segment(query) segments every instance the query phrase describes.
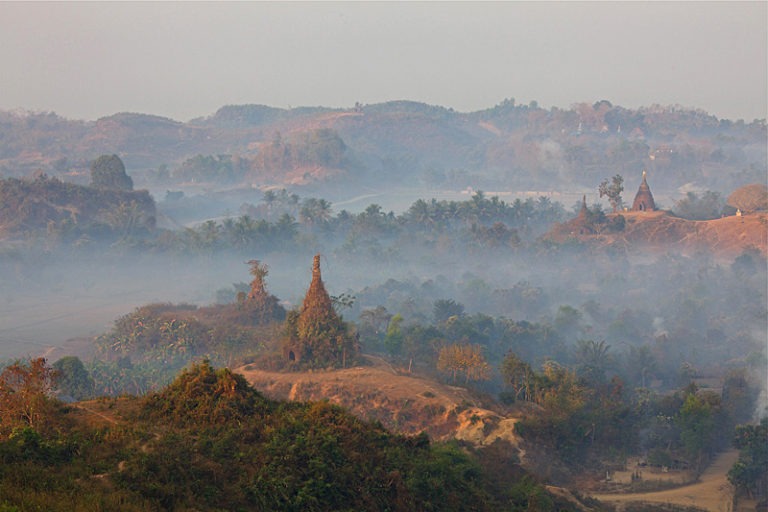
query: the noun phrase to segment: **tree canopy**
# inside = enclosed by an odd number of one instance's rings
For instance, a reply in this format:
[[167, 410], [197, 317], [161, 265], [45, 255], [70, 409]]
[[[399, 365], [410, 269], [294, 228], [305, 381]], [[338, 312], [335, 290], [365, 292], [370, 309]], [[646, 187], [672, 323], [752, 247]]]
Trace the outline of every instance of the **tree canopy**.
[[600, 197], [607, 196], [614, 212], [618, 211], [618, 209], [622, 207], [623, 203], [621, 195], [624, 189], [623, 184], [624, 178], [618, 174], [612, 177], [610, 183], [607, 178], [601, 182], [598, 189]]
[[103, 155], [99, 157], [92, 163], [90, 168], [91, 174], [91, 186], [98, 188], [129, 191], [133, 190], [133, 181], [126, 173], [125, 167], [121, 159], [116, 154], [110, 155]]

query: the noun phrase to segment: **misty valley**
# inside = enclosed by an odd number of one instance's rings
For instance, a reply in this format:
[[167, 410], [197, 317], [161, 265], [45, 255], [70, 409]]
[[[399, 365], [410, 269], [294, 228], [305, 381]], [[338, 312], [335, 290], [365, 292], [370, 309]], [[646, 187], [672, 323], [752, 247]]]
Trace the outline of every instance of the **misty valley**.
[[467, 114], [413, 102], [394, 102], [343, 109], [231, 106], [187, 123], [138, 114], [118, 114], [92, 122], [66, 120], [53, 114], [0, 114], [0, 510], [379, 510], [641, 511], [764, 510], [768, 491], [768, 203], [765, 120], [733, 122], [679, 107], [623, 108], [604, 101], [563, 110], [507, 100], [492, 108]]

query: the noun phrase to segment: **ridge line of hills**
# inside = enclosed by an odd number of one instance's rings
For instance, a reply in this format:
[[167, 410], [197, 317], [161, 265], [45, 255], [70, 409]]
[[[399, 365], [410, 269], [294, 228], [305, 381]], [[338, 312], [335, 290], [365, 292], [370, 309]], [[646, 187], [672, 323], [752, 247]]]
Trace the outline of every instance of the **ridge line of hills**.
[[[275, 117], [289, 112], [296, 116], [323, 113], [346, 112], [364, 109], [368, 111], [409, 111], [421, 113], [428, 112], [441, 115], [478, 116], [486, 115], [502, 108], [524, 108], [557, 111], [567, 111], [564, 107], [553, 106], [549, 109], [538, 106], [536, 100], [525, 104], [517, 103], [514, 98], [508, 98], [491, 107], [465, 111], [455, 110], [453, 107], [407, 99], [393, 100], [365, 104], [357, 103], [352, 107], [307, 106], [307, 105], [287, 108], [258, 103], [235, 103], [222, 105], [213, 114], [194, 117], [185, 121], [162, 115], [129, 110], [116, 112], [93, 119], [85, 119], [60, 115], [53, 110], [25, 108], [24, 107], [0, 109], [0, 113], [23, 117], [42, 115], [53, 115], [61, 119], [75, 122], [92, 123], [106, 119], [123, 116], [138, 116], [178, 124], [202, 124], [220, 116], [227, 117], [244, 109], [254, 113], [258, 112], [267, 117]], [[687, 112], [705, 115], [716, 120], [736, 122], [749, 120], [743, 119], [719, 118], [701, 108], [676, 104], [664, 104], [654, 103], [633, 108], [615, 105], [616, 108], [628, 111], [670, 111]], [[595, 105], [606, 104], [614, 106], [609, 100], [602, 99], [594, 103]], [[576, 102], [571, 107], [586, 104], [590, 102]], [[759, 121], [766, 118], [754, 118]]]
[[[164, 165], [172, 172], [197, 155], [217, 156], [234, 167], [249, 159], [270, 157], [270, 162], [261, 161], [227, 178], [232, 182], [264, 185], [288, 183], [284, 176], [293, 171], [295, 183], [320, 183], [341, 179], [362, 185], [409, 186], [527, 190], [553, 186], [562, 189], [590, 189], [606, 176], [648, 169], [656, 190], [676, 190], [685, 185], [694, 189], [731, 190], [745, 183], [763, 182], [766, 171], [766, 119], [749, 122], [720, 119], [699, 109], [655, 105], [631, 110], [605, 101], [575, 104], [568, 109], [544, 109], [535, 104], [520, 105], [510, 98], [491, 108], [465, 113], [413, 101], [396, 101], [348, 108], [302, 107], [287, 109], [258, 105], [226, 105], [212, 115], [183, 122], [151, 114], [118, 113], [92, 121], [69, 120], [52, 113], [17, 113], [0, 110], [0, 177], [24, 176], [40, 169], [52, 175], [77, 175], [98, 154], [119, 154], [133, 174], [149, 173], [145, 181], [157, 181], [152, 173]], [[288, 147], [289, 143], [304, 144], [317, 151], [301, 158], [276, 158], [274, 146]]]

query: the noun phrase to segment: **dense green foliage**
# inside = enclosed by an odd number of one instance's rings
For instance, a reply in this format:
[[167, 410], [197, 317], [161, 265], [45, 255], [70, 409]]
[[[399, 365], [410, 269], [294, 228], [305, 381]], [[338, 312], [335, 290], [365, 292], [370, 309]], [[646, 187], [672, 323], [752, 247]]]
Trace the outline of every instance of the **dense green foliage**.
[[725, 200], [716, 192], [708, 191], [700, 196], [694, 192], [688, 192], [684, 198], [676, 202], [673, 210], [675, 215], [679, 217], [691, 220], [708, 220], [720, 218], [724, 214]]
[[[636, 453], [646, 454], [651, 464], [661, 466], [679, 466], [682, 460], [690, 468], [700, 469], [720, 450], [727, 446], [730, 434], [737, 423], [749, 419], [757, 393], [748, 385], [743, 372], [733, 372], [725, 381], [722, 395], [708, 391], [700, 392], [693, 383], [672, 395], [658, 395], [642, 387], [628, 393], [620, 377], [613, 377], [609, 383], [595, 375], [596, 362], [588, 363], [574, 371], [549, 363], [540, 374], [511, 353], [502, 365], [502, 374], [515, 391], [514, 398], [538, 403], [543, 409], [516, 424], [517, 432], [543, 446], [551, 446], [565, 460], [573, 464], [583, 464], [592, 458], [621, 457]], [[590, 371], [579, 377], [586, 365]], [[597, 344], [591, 348], [604, 349]]]
[[54, 427], [57, 408], [57, 402], [51, 399], [50, 395], [55, 387], [58, 376], [57, 372], [48, 366], [44, 358], [39, 358], [26, 361], [16, 361], [4, 368], [0, 374], [0, 439], [19, 428], [33, 428], [41, 430], [50, 430]]
[[199, 308], [189, 305], [149, 304], [117, 319], [112, 330], [97, 337], [96, 342], [99, 359], [88, 364], [99, 394], [113, 395], [127, 392], [140, 394], [167, 382], [178, 371], [191, 361], [207, 358], [219, 364], [230, 365], [241, 357], [258, 353], [266, 340], [272, 339], [277, 324], [286, 314], [281, 308], [264, 312], [247, 299], [236, 303]]
[[691, 468], [700, 469], [720, 450], [726, 446], [735, 422], [745, 418], [735, 418], [728, 404], [721, 401], [720, 396], [710, 392], [696, 394], [695, 386], [670, 396], [659, 396], [642, 389], [629, 393], [624, 390], [620, 379], [614, 379], [610, 384], [593, 387], [575, 378], [565, 379], [546, 375], [533, 377], [536, 388], [535, 401], [543, 405], [544, 411], [523, 420], [515, 426], [524, 437], [555, 449], [562, 458], [572, 464], [588, 463], [590, 458], [621, 457], [637, 453], [647, 455], [650, 463], [655, 465], [678, 466], [682, 461]]
[[244, 170], [245, 172], [243, 159], [234, 159], [230, 155], [205, 156], [199, 154], [185, 160], [180, 167], [173, 171], [173, 178], [178, 181], [185, 182], [205, 182], [212, 181], [218, 183], [230, 183], [242, 177]]
[[599, 204], [596, 204], [586, 210], [586, 215], [582, 222], [584, 229], [583, 234], [599, 234], [607, 232], [620, 232], [624, 230], [626, 222], [625, 216], [619, 214], [614, 216], [608, 217]]
[[305, 168], [313, 166], [324, 166], [334, 168], [342, 168], [351, 165], [345, 154], [347, 147], [336, 131], [324, 128], [296, 134], [288, 141], [283, 140], [279, 133], [276, 133], [271, 142], [263, 147], [262, 152], [257, 155], [253, 163], [254, 168], [263, 171], [271, 171], [284, 170], [292, 168]]
[[[388, 356], [405, 367], [436, 375], [442, 349], [456, 344], [480, 346], [486, 360], [501, 371], [473, 387], [496, 392], [505, 403], [533, 402], [542, 408], [517, 425], [524, 437], [551, 447], [569, 463], [581, 464], [638, 453], [671, 466], [676, 459], [695, 469], [704, 466], [712, 454], [726, 445], [734, 425], [751, 417], [763, 359], [760, 341], [743, 331], [760, 313], [762, 277], [765, 263], [752, 264], [752, 256], [745, 254], [730, 268], [686, 269], [680, 266], [684, 260], [660, 260], [648, 267], [630, 267], [622, 277], [662, 288], [661, 278], [673, 280], [678, 293], [657, 297], [655, 305], [623, 310], [610, 304], [610, 291], [605, 291], [606, 303], [587, 301], [577, 308], [564, 304], [552, 315], [551, 299], [544, 290], [523, 282], [511, 289], [494, 289], [493, 284], [468, 275], [454, 281], [391, 281], [356, 293], [359, 303], [381, 305], [361, 312], [359, 316], [361, 339], [364, 350]], [[482, 313], [467, 314], [462, 303], [441, 298], [447, 289], [476, 308], [492, 311], [511, 306], [526, 318], [537, 317], [537, 322], [490, 316]], [[722, 393], [706, 389], [685, 388], [706, 364], [718, 372], [722, 388]], [[663, 316], [669, 319], [661, 335], [653, 319]], [[752, 268], [751, 279], [742, 279], [742, 266]], [[750, 302], [733, 303], [740, 296], [755, 298]], [[714, 312], [729, 319], [727, 323], [716, 322]], [[728, 361], [727, 365], [716, 367], [717, 361]], [[607, 273], [615, 262], [605, 264]]]
[[623, 184], [624, 180], [622, 176], [617, 174], [611, 178], [610, 184], [607, 178], [601, 182], [598, 188], [599, 196], [601, 197], [606, 196], [609, 200], [614, 212], [618, 211], [623, 205], [623, 201], [621, 195], [624, 189]]
[[751, 496], [765, 496], [768, 491], [768, 418], [764, 417], [758, 425], [740, 425], [736, 427], [733, 442], [740, 451], [739, 459], [728, 473], [728, 479], [739, 491], [744, 492]]
[[112, 239], [131, 236], [140, 238], [148, 236], [154, 230], [155, 204], [147, 191], [131, 191], [94, 188], [67, 183], [43, 175], [31, 181], [11, 178], [0, 180], [0, 224], [6, 232], [19, 234], [47, 230], [51, 237], [67, 245], [79, 246], [99, 238]]
[[66, 356], [56, 361], [53, 365], [53, 369], [58, 372], [57, 387], [60, 393], [74, 400], [82, 400], [93, 397], [94, 391], [94, 381], [79, 358], [72, 356]]
[[[464, 511], [473, 510], [548, 511], [561, 510], [543, 488], [526, 477], [497, 475], [491, 480], [479, 464], [455, 444], [433, 445], [424, 434], [411, 438], [389, 433], [378, 424], [364, 422], [328, 403], [286, 403], [269, 401], [228, 370], [215, 370], [205, 363], [182, 372], [170, 387], [142, 399], [124, 398], [117, 402], [97, 402], [60, 412], [62, 422], [56, 431], [44, 434], [31, 428], [17, 430], [0, 440], [0, 504], [10, 510], [149, 510], [315, 510]], [[98, 407], [118, 421], [92, 425], [87, 421]]]
[[[487, 361], [496, 368], [511, 351], [538, 370], [547, 359], [575, 368], [584, 364], [594, 367], [580, 369], [610, 378], [618, 375], [628, 388], [649, 387], [674, 390], [689, 383], [699, 368], [713, 367], [728, 360], [729, 364], [718, 372], [724, 377], [729, 367], [760, 370], [765, 347], [757, 333], [764, 328], [766, 261], [754, 251], [746, 251], [729, 267], [668, 255], [647, 263], [632, 264], [619, 255], [585, 251], [582, 256], [559, 258], [537, 252], [539, 266], [528, 264], [529, 254], [516, 263], [546, 270], [546, 279], [505, 283], [471, 273], [449, 278], [441, 275], [433, 279], [392, 279], [354, 292], [363, 349], [385, 354], [391, 351], [383, 344], [390, 316], [400, 313], [403, 341], [395, 357], [409, 357], [412, 350], [419, 354], [414, 364], [433, 368], [439, 348], [448, 343], [482, 344]], [[589, 361], [595, 355], [583, 352], [578, 339], [610, 346], [605, 358]], [[584, 292], [577, 288], [588, 283], [601, 287], [599, 294], [585, 286]]]
[[278, 193], [269, 191], [264, 194], [264, 204], [246, 209], [246, 214], [219, 222], [208, 221], [194, 228], [187, 228], [182, 231], [160, 233], [152, 245], [157, 250], [177, 253], [212, 254], [233, 250], [243, 254], [265, 251], [283, 251], [308, 250], [309, 254], [321, 247], [330, 247], [337, 258], [352, 262], [362, 258], [393, 262], [402, 253], [413, 250], [455, 250], [473, 254], [496, 254], [513, 253], [525, 244], [533, 244], [535, 237], [550, 229], [553, 223], [566, 220], [567, 214], [560, 203], [554, 203], [545, 197], [507, 202], [478, 192], [468, 201], [417, 200], [401, 216], [384, 210], [374, 203], [356, 215], [344, 210], [333, 216], [330, 203], [323, 199], [301, 197], [282, 191]]

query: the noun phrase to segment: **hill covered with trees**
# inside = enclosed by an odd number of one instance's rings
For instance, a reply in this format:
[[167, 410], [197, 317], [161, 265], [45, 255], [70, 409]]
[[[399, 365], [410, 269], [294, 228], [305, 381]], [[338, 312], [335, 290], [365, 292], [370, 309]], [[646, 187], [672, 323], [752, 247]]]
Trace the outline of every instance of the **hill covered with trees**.
[[146, 190], [139, 191], [92, 187], [65, 182], [55, 177], [41, 175], [34, 179], [9, 178], [0, 180], [0, 234], [20, 234], [46, 230], [66, 243], [73, 243], [84, 238], [115, 238], [144, 235], [154, 230], [156, 215], [155, 202]]
[[483, 189], [556, 190], [591, 188], [605, 176], [647, 168], [659, 189], [672, 190], [687, 185], [702, 189], [731, 190], [745, 183], [763, 182], [766, 171], [766, 120], [751, 121], [719, 119], [700, 110], [656, 105], [631, 110], [605, 101], [575, 104], [569, 109], [543, 109], [534, 102], [523, 106], [510, 98], [489, 109], [464, 114], [447, 108], [406, 101], [358, 106], [349, 109], [309, 108], [280, 109], [258, 105], [235, 105], [223, 107], [213, 115], [184, 123], [150, 115], [121, 113], [91, 122], [69, 120], [50, 114], [0, 112], [0, 176], [24, 176], [40, 168], [51, 175], [70, 176], [83, 172], [94, 155], [116, 152], [148, 182], [179, 183], [183, 181], [245, 183], [261, 186], [325, 182], [341, 178], [359, 185], [418, 186], [460, 189], [470, 186]]
[[[170, 386], [150, 395], [83, 402], [64, 406], [46, 395], [52, 374], [41, 359], [28, 367], [15, 365], [3, 373], [0, 383], [0, 400], [24, 391], [26, 400], [15, 408], [4, 408], [0, 446], [0, 506], [7, 510], [190, 510], [442, 510], [563, 510], [565, 506], [513, 464], [502, 473], [491, 474], [457, 444], [433, 444], [426, 435], [407, 437], [389, 433], [380, 424], [362, 421], [330, 403], [277, 402], [265, 398], [239, 376], [226, 369], [215, 370], [206, 362], [183, 371]], [[26, 405], [35, 405], [35, 422], [24, 413]]]

